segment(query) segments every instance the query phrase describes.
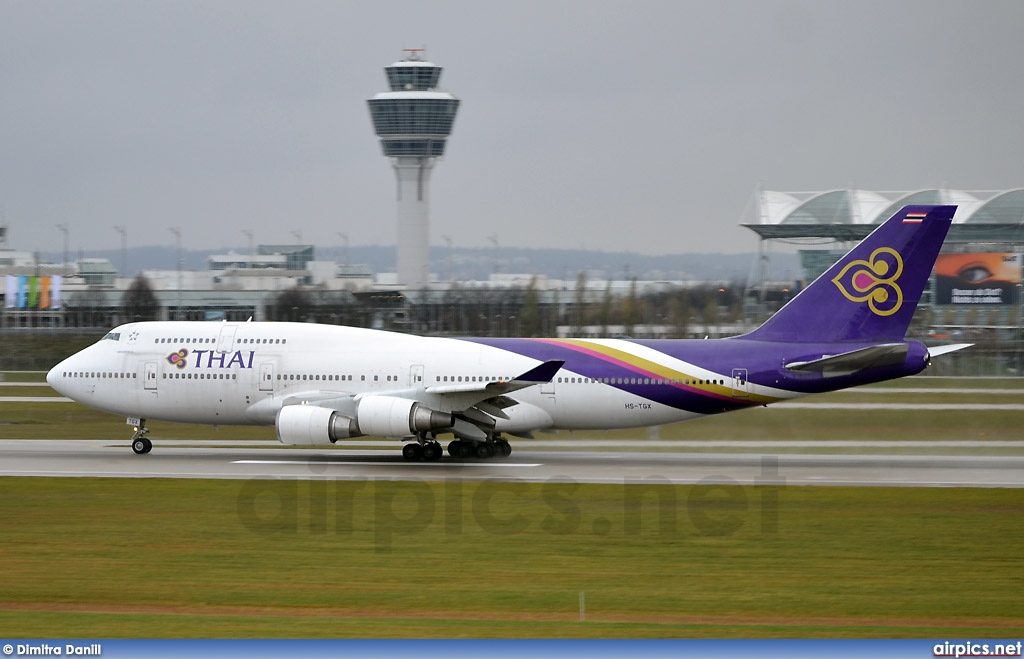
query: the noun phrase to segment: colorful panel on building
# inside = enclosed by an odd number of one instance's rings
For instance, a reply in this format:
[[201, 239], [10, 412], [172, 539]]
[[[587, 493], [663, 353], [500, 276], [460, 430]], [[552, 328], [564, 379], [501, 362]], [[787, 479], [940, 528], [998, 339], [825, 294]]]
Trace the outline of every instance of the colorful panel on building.
[[966, 253], [962, 254], [940, 254], [935, 264], [936, 286], [935, 303], [940, 305], [981, 304], [1019, 304], [1022, 279], [1022, 255], [1005, 253]]
[[6, 275], [5, 304], [5, 309], [34, 310], [57, 310], [61, 308], [61, 302], [62, 276], [22, 276]]

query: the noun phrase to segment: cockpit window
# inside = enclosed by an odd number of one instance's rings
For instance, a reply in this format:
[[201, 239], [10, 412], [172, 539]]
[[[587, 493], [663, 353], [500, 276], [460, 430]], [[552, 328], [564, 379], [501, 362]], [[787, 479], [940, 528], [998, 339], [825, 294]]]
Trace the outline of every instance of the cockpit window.
[[110, 332], [103, 336], [101, 340], [111, 340], [118, 341], [120, 337], [120, 332]]

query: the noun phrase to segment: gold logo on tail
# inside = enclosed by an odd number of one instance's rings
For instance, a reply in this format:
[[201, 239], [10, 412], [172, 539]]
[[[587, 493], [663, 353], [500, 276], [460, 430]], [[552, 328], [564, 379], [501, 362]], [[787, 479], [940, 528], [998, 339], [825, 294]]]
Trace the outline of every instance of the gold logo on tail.
[[903, 261], [901, 257], [894, 249], [887, 247], [880, 247], [872, 253], [869, 260], [855, 260], [846, 265], [832, 281], [846, 298], [854, 302], [861, 303], [866, 302], [873, 313], [879, 316], [888, 316], [894, 314], [901, 308], [903, 301], [903, 293], [896, 280], [902, 275]]

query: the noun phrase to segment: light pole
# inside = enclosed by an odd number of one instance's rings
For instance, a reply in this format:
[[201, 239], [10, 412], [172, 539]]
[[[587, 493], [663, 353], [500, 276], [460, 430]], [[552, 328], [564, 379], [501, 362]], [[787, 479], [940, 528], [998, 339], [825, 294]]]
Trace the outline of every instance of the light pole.
[[57, 224], [56, 226], [63, 234], [63, 250], [62, 271], [66, 271], [68, 259], [69, 243], [69, 230], [66, 224]]
[[445, 242], [447, 247], [446, 259], [447, 271], [447, 280], [450, 288], [452, 284], [453, 280], [452, 257], [452, 239], [450, 235], [443, 235], [442, 238]]
[[121, 273], [123, 277], [128, 277], [127, 264], [127, 234], [125, 226], [115, 226], [114, 229], [120, 234], [122, 239], [121, 256]]
[[177, 276], [177, 317], [180, 321], [181, 316], [182, 298], [182, 275], [181, 271], [182, 267], [181, 254], [181, 227], [170, 227], [169, 230], [175, 235], [175, 239]]
[[[253, 239], [254, 235], [252, 230], [248, 229], [243, 229], [242, 232], [247, 237], [248, 241], [248, 254], [251, 258], [254, 254], [253, 249]], [[251, 261], [249, 266], [252, 267]]]
[[349, 265], [349, 237], [347, 233], [343, 232], [338, 232], [338, 236], [342, 239], [344, 252], [343, 251], [344, 265]]
[[498, 234], [492, 234], [494, 235], [488, 236], [488, 240], [494, 245], [494, 258], [493, 271], [496, 276], [499, 271], [499, 241]]

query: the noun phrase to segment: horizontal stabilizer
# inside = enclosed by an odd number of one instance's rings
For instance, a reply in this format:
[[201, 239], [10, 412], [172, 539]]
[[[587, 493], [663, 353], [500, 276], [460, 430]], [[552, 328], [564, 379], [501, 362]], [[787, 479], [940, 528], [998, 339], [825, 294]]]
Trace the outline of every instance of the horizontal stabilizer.
[[910, 345], [903, 342], [879, 345], [835, 355], [824, 356], [818, 359], [787, 364], [786, 368], [793, 371], [806, 372], [817, 372], [827, 377], [833, 377], [851, 374], [864, 369], [881, 367], [902, 364], [905, 360]]
[[950, 345], [935, 346], [929, 347], [928, 350], [929, 357], [934, 357], [954, 352], [971, 346], [974, 344], [948, 344]]

